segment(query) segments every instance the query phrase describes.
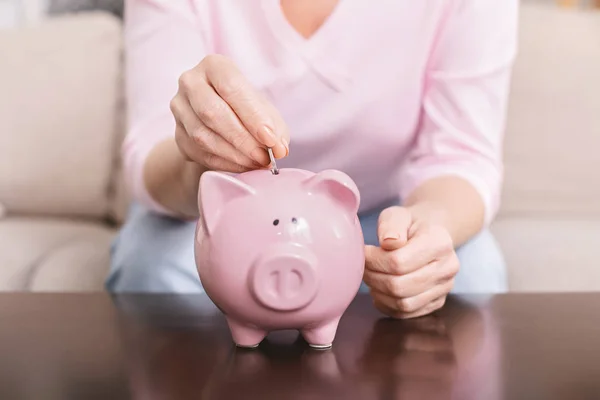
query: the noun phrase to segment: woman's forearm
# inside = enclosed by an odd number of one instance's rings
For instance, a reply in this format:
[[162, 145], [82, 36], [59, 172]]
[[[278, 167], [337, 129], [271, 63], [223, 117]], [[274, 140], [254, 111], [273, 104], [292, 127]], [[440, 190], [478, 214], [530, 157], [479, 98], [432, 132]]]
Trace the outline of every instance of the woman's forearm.
[[174, 139], [169, 139], [157, 144], [149, 154], [144, 165], [144, 182], [149, 193], [156, 202], [182, 218], [189, 219], [197, 218], [199, 214], [197, 200], [197, 195], [200, 177], [204, 170], [200, 165], [185, 160], [178, 149]]
[[484, 220], [485, 208], [483, 200], [474, 187], [462, 178], [451, 176], [445, 176], [428, 180], [417, 188], [405, 201], [403, 206], [408, 207], [415, 219], [426, 220], [444, 226], [450, 234], [456, 247], [464, 243], [481, 230]]

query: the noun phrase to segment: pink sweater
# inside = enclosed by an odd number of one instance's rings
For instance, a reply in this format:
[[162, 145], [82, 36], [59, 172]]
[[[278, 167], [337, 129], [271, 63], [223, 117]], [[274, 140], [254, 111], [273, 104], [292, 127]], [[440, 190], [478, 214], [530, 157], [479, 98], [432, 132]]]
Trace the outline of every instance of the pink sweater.
[[516, 52], [518, 0], [342, 0], [321, 28], [310, 39], [305, 39], [287, 22], [277, 0], [128, 0], [126, 6], [127, 85], [129, 118], [128, 133], [123, 147], [126, 175], [135, 199], [158, 212], [167, 213], [149, 194], [144, 185], [142, 170], [146, 157], [156, 143], [174, 135], [174, 120], [168, 104], [176, 92], [179, 74], [199, 63], [207, 54], [220, 53], [232, 59], [246, 76], [280, 111], [291, 132], [290, 155], [277, 163], [281, 167], [295, 167], [315, 171], [331, 168], [346, 172], [356, 181], [361, 193], [361, 211], [395, 198], [404, 198], [419, 185], [432, 177], [452, 175], [464, 178], [478, 190], [486, 205], [486, 223], [490, 222], [498, 208], [503, 173], [502, 144], [511, 68]]

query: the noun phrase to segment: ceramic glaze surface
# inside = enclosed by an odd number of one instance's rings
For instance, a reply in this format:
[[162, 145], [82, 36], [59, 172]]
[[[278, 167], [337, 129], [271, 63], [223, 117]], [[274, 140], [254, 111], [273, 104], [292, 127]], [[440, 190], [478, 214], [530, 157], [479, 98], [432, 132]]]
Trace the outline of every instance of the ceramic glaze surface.
[[271, 330], [298, 329], [309, 344], [315, 347], [329, 347], [334, 339], [339, 320], [359, 289], [364, 270], [364, 244], [362, 231], [357, 215], [360, 199], [359, 192], [354, 182], [344, 173], [332, 169], [317, 174], [297, 169], [282, 169], [277, 176], [266, 170], [251, 171], [234, 177], [223, 173], [205, 172], [200, 180], [199, 205], [202, 217], [196, 231], [195, 256], [200, 278], [207, 293], [213, 301], [226, 315], [234, 341], [240, 346], [251, 347], [258, 345]]

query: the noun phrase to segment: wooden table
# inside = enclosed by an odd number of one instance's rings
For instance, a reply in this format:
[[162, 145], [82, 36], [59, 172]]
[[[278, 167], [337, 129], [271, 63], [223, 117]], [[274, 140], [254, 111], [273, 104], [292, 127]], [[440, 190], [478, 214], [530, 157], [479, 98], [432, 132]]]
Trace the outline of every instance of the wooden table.
[[178, 399], [542, 399], [600, 399], [600, 294], [564, 294], [530, 295], [512, 294], [487, 298], [451, 298], [444, 309], [432, 316], [410, 321], [396, 321], [384, 318], [372, 307], [369, 297], [359, 296], [343, 317], [332, 351], [313, 351], [291, 331], [271, 334], [258, 350], [234, 349], [222, 316], [205, 297], [133, 295], [112, 298], [103, 294], [1, 294], [0, 299], [0, 399]]

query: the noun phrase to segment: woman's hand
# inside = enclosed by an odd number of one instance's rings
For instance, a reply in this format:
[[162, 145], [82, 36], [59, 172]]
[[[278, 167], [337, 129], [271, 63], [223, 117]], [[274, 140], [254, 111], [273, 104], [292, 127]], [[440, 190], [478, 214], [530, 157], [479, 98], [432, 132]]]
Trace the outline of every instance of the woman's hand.
[[426, 315], [442, 307], [454, 283], [454, 278], [459, 269], [459, 262], [455, 252], [451, 236], [443, 226], [421, 220], [415, 220], [410, 208], [390, 207], [380, 214], [378, 225], [378, 236], [381, 247], [366, 246], [366, 266], [364, 281], [370, 287], [375, 306], [382, 312], [392, 317], [405, 319]]
[[275, 158], [284, 158], [289, 152], [289, 134], [286, 126], [276, 109], [254, 89], [233, 63], [225, 57], [218, 55], [208, 55], [197, 66], [181, 75], [178, 92], [171, 102], [171, 109], [176, 121], [175, 140], [180, 151], [187, 160], [196, 162], [206, 169], [218, 170], [228, 172], [241, 172], [268, 166], [270, 162], [266, 148], [272, 148]]

